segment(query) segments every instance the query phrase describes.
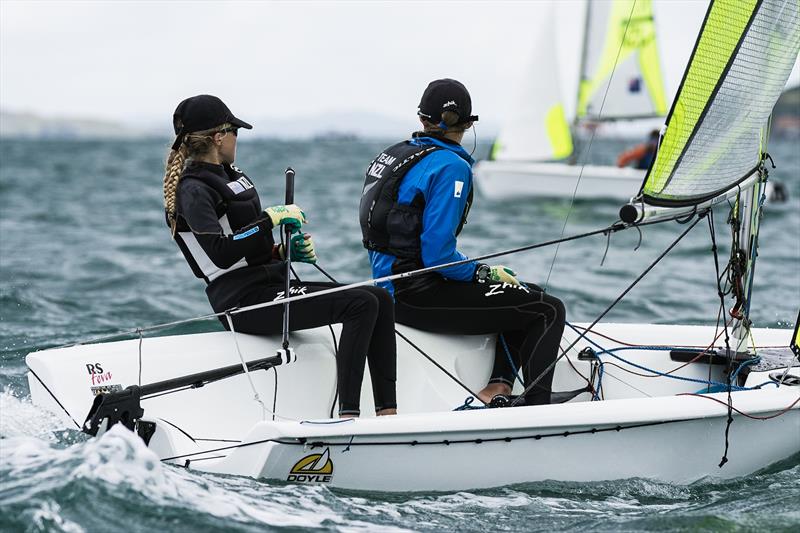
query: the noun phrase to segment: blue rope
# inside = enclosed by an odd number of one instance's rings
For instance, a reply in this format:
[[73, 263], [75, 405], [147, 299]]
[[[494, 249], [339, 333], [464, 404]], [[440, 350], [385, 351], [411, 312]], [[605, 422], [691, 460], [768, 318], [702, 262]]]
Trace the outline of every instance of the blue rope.
[[[749, 388], [732, 385], [733, 380], [744, 367], [755, 364], [762, 359], [757, 357], [743, 361], [730, 376], [730, 383], [723, 383], [710, 380], [703, 380], [664, 373], [627, 360], [615, 353], [619, 351], [632, 350], [667, 351], [679, 349], [686, 349], [681, 347], [647, 346], [617, 347], [609, 350], [604, 348], [600, 345], [586, 336], [583, 337], [601, 351], [595, 353], [598, 357], [603, 354], [607, 354], [629, 365], [644, 371], [660, 376], [678, 380], [704, 384], [708, 387], [723, 387], [722, 390], [727, 391], [730, 385], [731, 390], [737, 391], [750, 390], [757, 387]], [[571, 323], [567, 322], [567, 325], [578, 334], [580, 333]], [[598, 387], [602, 387], [602, 384], [599, 380]], [[599, 378], [602, 379], [602, 373]]]
[[480, 409], [486, 408], [486, 405], [475, 406], [471, 405], [475, 399], [473, 396], [470, 396], [465, 399], [464, 404], [453, 409], [453, 411]]
[[[500, 333], [499, 338], [505, 352], [506, 356], [514, 375], [521, 385], [524, 387], [524, 383], [520, 377], [517, 369], [514, 364], [510, 351], [504, 337], [504, 333]], [[512, 384], [512, 390], [513, 388], [513, 382]]]

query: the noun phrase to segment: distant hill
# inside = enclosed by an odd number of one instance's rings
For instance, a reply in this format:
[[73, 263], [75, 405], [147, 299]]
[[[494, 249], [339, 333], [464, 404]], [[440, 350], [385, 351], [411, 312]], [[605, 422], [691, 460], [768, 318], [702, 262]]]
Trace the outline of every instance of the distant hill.
[[118, 122], [86, 118], [44, 117], [31, 113], [6, 111], [2, 110], [0, 114], [0, 138], [19, 138], [42, 139], [50, 138], [67, 139], [81, 139], [138, 138], [150, 136], [147, 132]]
[[[413, 110], [404, 118], [363, 111], [341, 111], [289, 117], [249, 116], [245, 118], [254, 125], [254, 129], [246, 134], [248, 138], [270, 138], [322, 140], [341, 137], [367, 139], [402, 139], [420, 127]], [[55, 139], [88, 139], [171, 138], [172, 134], [170, 116], [165, 121], [141, 119], [134, 123], [87, 118], [45, 117], [34, 113], [0, 110], [0, 138]], [[486, 125], [482, 120], [477, 129], [481, 138], [491, 139], [499, 128], [489, 120]]]

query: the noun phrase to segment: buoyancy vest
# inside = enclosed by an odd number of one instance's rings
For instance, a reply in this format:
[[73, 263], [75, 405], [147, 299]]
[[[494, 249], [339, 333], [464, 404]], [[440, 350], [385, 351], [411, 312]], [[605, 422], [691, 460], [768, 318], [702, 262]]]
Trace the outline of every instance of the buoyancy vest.
[[438, 146], [415, 146], [406, 141], [388, 147], [372, 161], [367, 169], [360, 203], [359, 216], [362, 233], [362, 241], [365, 248], [394, 255], [401, 258], [418, 258], [421, 252], [419, 237], [422, 227], [422, 215], [424, 207], [424, 198], [419, 194], [409, 205], [400, 205], [397, 200], [399, 188], [403, 178], [409, 170], [426, 156], [442, 148]]
[[[403, 178], [411, 169], [425, 157], [443, 148], [435, 145], [416, 146], [405, 140], [386, 149], [370, 163], [367, 169], [360, 204], [359, 216], [362, 233], [362, 241], [365, 248], [393, 255], [398, 258], [415, 260], [415, 266], [422, 266], [418, 261], [421, 256], [420, 235], [422, 231], [422, 217], [425, 205], [425, 199], [421, 194], [417, 195], [410, 204], [399, 204], [398, 199], [398, 191]], [[463, 216], [455, 235], [458, 235], [466, 222], [466, 218], [473, 198], [473, 191], [471, 187]]]
[[[239, 169], [232, 165], [224, 165], [225, 176], [203, 164], [190, 164], [185, 170], [181, 180], [181, 185], [189, 180], [197, 180], [209, 187], [220, 197], [215, 207], [216, 216], [224, 234], [230, 235], [249, 225], [262, 214], [260, 200], [252, 181]], [[181, 250], [189, 263], [195, 275], [209, 282], [227, 273], [244, 267], [269, 263], [272, 259], [270, 250], [266, 250], [261, 255], [242, 258], [228, 268], [221, 268], [214, 264], [203, 250], [185, 219], [178, 209], [175, 238]]]

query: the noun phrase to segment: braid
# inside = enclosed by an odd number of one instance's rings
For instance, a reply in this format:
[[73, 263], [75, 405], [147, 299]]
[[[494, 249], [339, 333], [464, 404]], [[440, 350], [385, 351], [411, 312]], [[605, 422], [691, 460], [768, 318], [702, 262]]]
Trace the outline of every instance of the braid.
[[174, 237], [176, 228], [176, 197], [177, 187], [185, 165], [188, 154], [188, 148], [185, 142], [181, 144], [178, 150], [171, 150], [167, 159], [163, 185], [164, 201], [164, 205], [167, 217], [167, 221], [171, 229], [172, 236]]
[[176, 215], [176, 198], [178, 186], [186, 164], [190, 159], [207, 154], [213, 146], [212, 138], [214, 133], [231, 126], [229, 122], [211, 129], [197, 132], [185, 136], [178, 150], [170, 150], [167, 159], [163, 184], [164, 206], [167, 218], [167, 222], [170, 227], [172, 236], [175, 237], [177, 220]]

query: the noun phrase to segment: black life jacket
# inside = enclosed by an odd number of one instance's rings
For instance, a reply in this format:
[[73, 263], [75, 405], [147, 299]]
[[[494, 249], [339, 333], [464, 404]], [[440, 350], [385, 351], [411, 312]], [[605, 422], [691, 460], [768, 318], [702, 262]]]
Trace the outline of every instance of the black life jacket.
[[[231, 232], [235, 232], [247, 225], [260, 216], [262, 212], [259, 196], [251, 180], [237, 167], [233, 165], [223, 165], [226, 176], [221, 175], [202, 163], [190, 163], [185, 170], [181, 180], [192, 179], [198, 180], [209, 186], [219, 194], [223, 201], [215, 207], [219, 219], [226, 218], [226, 222], [223, 226], [229, 225]], [[179, 216], [178, 225], [178, 232], [189, 227], [181, 228], [182, 220]]]
[[[442, 148], [436, 145], [416, 146], [404, 141], [386, 149], [370, 163], [367, 169], [360, 204], [359, 216], [362, 233], [362, 242], [365, 248], [393, 255], [397, 258], [419, 260], [421, 256], [420, 235], [422, 231], [422, 217], [425, 205], [424, 197], [420, 194], [415, 197], [411, 203], [406, 205], [398, 203], [398, 191], [403, 178], [411, 169], [425, 157]], [[465, 210], [456, 232], [457, 236], [464, 226], [473, 198], [473, 188], [470, 189]], [[420, 267], [422, 263], [415, 260], [413, 266]]]
[[[262, 214], [260, 200], [254, 185], [244, 173], [233, 165], [224, 165], [224, 175], [219, 172], [219, 166], [201, 163], [191, 164], [185, 169], [180, 184], [193, 180], [200, 181], [215, 191], [221, 199], [215, 206], [216, 217], [225, 234], [232, 234], [249, 225]], [[270, 250], [256, 256], [246, 257], [225, 269], [216, 266], [205, 253], [178, 209], [175, 238], [180, 248], [190, 265], [195, 275], [210, 282], [223, 275], [235, 270], [250, 266], [266, 264], [272, 260]], [[180, 195], [180, 185], [176, 194]]]

